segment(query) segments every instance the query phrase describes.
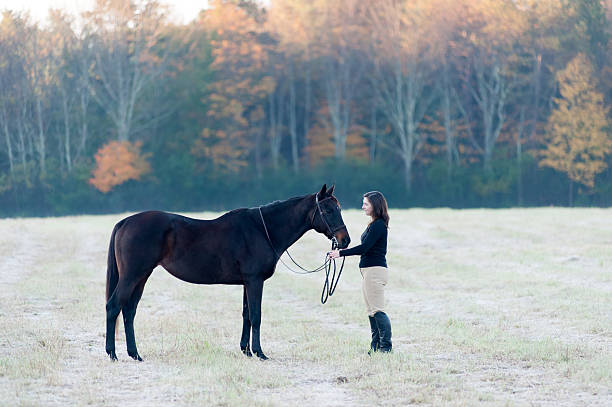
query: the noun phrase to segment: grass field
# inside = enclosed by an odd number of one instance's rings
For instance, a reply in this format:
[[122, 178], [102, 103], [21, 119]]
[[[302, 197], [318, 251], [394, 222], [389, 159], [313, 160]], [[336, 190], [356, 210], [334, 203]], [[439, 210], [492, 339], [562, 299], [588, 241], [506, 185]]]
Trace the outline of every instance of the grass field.
[[[391, 274], [386, 297], [393, 328], [394, 353], [368, 357], [369, 327], [361, 294], [357, 258], [349, 258], [335, 295], [323, 306], [319, 301], [324, 275], [294, 275], [281, 266], [265, 285], [262, 312], [262, 346], [270, 361], [251, 360], [240, 353], [242, 288], [230, 286], [198, 286], [179, 281], [159, 267], [148, 281], [135, 321], [136, 338], [143, 364], [127, 357], [122, 323], [117, 338], [118, 363], [110, 363], [104, 351], [105, 318], [104, 299], [108, 239], [114, 223], [125, 215], [0, 220], [0, 406], [73, 405], [122, 406], [211, 405], [511, 405], [575, 406], [612, 405], [612, 209], [542, 209], [496, 210], [391, 210], [388, 262]], [[319, 265], [329, 245], [326, 238], [310, 231], [292, 249], [292, 256], [308, 266]], [[355, 243], [368, 221], [360, 211], [344, 211], [343, 216]], [[212, 218], [219, 214], [201, 213], [190, 216]]]

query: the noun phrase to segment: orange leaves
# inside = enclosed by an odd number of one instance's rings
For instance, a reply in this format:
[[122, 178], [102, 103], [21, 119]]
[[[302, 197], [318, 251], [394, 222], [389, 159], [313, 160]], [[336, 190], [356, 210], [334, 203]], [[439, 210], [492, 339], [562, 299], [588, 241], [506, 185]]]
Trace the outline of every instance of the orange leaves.
[[597, 91], [594, 84], [593, 69], [587, 57], [583, 54], [579, 54], [570, 62], [566, 68], [557, 74], [560, 92], [563, 97], [555, 99], [556, 107], [549, 118], [546, 145], [541, 154], [540, 166], [547, 166], [566, 173], [571, 180], [593, 188], [595, 176], [607, 168], [606, 155], [612, 153], [612, 144], [606, 131], [609, 124], [607, 117], [609, 110], [603, 103], [603, 95]]
[[[322, 127], [316, 123], [310, 130], [308, 136], [309, 143], [305, 150], [308, 151], [309, 165], [314, 167], [321, 162], [334, 157], [336, 149], [332, 135], [326, 128]], [[363, 134], [364, 129], [356, 125], [347, 135], [346, 147], [347, 151], [347, 156], [366, 161], [369, 156], [369, 149], [366, 139]]]
[[213, 61], [211, 65], [215, 72], [215, 79], [210, 86], [209, 108], [207, 113], [214, 123], [221, 123], [204, 129], [191, 151], [194, 156], [210, 160], [220, 170], [234, 172], [244, 169], [248, 164], [248, 159], [254, 148], [254, 134], [263, 132], [259, 128], [263, 122], [264, 114], [261, 107], [270, 93], [274, 91], [276, 85], [274, 79], [266, 72], [269, 62], [270, 45], [266, 43], [263, 24], [258, 21], [256, 16], [234, 2], [214, 1], [205, 15], [207, 26], [211, 33], [211, 40]]
[[[416, 32], [421, 34], [422, 40], [432, 53], [443, 51], [446, 47], [457, 50], [454, 52], [465, 53], [469, 47], [481, 48], [485, 53], [500, 52], [506, 52], [521, 36], [529, 26], [528, 21], [528, 13], [521, 9], [515, 1], [505, 0], [432, 0], [421, 3], [413, 2], [410, 9], [406, 8], [409, 16], [415, 15], [420, 16], [421, 22], [412, 18]], [[549, 2], [552, 0], [542, 0], [542, 2]], [[406, 34], [412, 34], [409, 29]]]
[[143, 175], [151, 171], [149, 163], [147, 162], [148, 154], [144, 155], [140, 151], [142, 144], [140, 141], [133, 143], [127, 142], [111, 141], [98, 150], [95, 156], [96, 166], [92, 174], [93, 176], [89, 181], [95, 188], [104, 193], [109, 192], [114, 186], [119, 185], [131, 179], [138, 180]]
[[210, 8], [205, 12], [206, 24], [210, 29], [215, 31], [220, 36], [225, 36], [232, 33], [240, 35], [244, 35], [253, 29], [255, 22], [253, 17], [249, 16], [245, 9], [235, 3], [218, 0], [210, 2]]
[[247, 101], [264, 97], [271, 87], [263, 71], [268, 62], [268, 51], [258, 36], [264, 32], [262, 24], [236, 4], [217, 1], [207, 13], [208, 22], [211, 28], [216, 34], [211, 41], [213, 48], [212, 53], [214, 60], [212, 66], [217, 70], [217, 82], [213, 85], [215, 93], [224, 95], [228, 98], [236, 98]]
[[307, 136], [309, 141], [306, 150], [309, 160], [309, 165], [314, 166], [325, 160], [333, 157], [335, 153], [335, 147], [332, 135], [327, 128], [318, 123], [316, 123], [310, 130]]
[[196, 157], [211, 160], [217, 168], [225, 172], [232, 173], [236, 173], [248, 166], [248, 155], [251, 146], [243, 131], [233, 131], [229, 133], [222, 130], [211, 131], [210, 129], [204, 128], [190, 151]]
[[[336, 153], [336, 148], [331, 125], [323, 119], [321, 119], [313, 125], [307, 135], [308, 140], [308, 144], [305, 149], [309, 160], [308, 164], [313, 167], [328, 159], [333, 158]], [[369, 156], [369, 152], [368, 141], [364, 135], [368, 130], [361, 126], [356, 125], [347, 130], [346, 151], [346, 155], [355, 158], [362, 160], [367, 160]], [[328, 117], [327, 106], [323, 106], [320, 111], [319, 118]]]

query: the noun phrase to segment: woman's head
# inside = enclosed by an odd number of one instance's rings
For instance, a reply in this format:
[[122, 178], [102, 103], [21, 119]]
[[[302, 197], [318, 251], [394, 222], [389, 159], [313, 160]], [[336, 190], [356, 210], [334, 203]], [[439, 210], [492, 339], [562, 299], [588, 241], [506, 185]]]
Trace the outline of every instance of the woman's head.
[[387, 227], [389, 223], [388, 206], [385, 198], [381, 192], [377, 191], [372, 191], [364, 194], [363, 197], [363, 203], [362, 208], [368, 216], [372, 217], [373, 220], [380, 218], [384, 221]]

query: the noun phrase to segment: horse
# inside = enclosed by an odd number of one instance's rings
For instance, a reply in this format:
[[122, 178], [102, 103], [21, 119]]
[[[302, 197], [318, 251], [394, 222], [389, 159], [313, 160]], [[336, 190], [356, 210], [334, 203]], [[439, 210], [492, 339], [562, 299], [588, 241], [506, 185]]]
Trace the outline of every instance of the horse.
[[[214, 284], [243, 285], [243, 324], [240, 346], [241, 352], [250, 357], [254, 354], [262, 360], [268, 359], [261, 349], [260, 337], [261, 307], [263, 283], [274, 274], [279, 255], [298, 240], [303, 234], [312, 229], [335, 241], [339, 248], [346, 248], [350, 242], [350, 237], [341, 215], [339, 202], [333, 194], [334, 185], [328, 190], [325, 183], [318, 193], [277, 201], [260, 207], [235, 209], [213, 220], [202, 220], [159, 211], [147, 211], [132, 215], [120, 221], [114, 226], [109, 243], [106, 288], [106, 351], [112, 362], [117, 360], [115, 349], [115, 329], [119, 312], [123, 315], [128, 355], [135, 360], [142, 361], [136, 346], [133, 324], [137, 307], [147, 281], [156, 266], [160, 265], [174, 276], [184, 281], [197, 284]], [[251, 331], [253, 343], [249, 347]]]

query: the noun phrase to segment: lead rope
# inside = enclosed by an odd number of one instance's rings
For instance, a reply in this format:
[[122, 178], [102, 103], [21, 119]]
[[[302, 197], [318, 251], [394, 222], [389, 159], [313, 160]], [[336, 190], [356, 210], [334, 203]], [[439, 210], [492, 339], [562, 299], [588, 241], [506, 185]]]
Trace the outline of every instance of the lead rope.
[[[266, 236], [271, 247], [277, 258], [287, 269], [296, 274], [308, 274], [321, 271], [323, 268], [326, 272], [326, 276], [321, 297], [321, 303], [325, 304], [328, 298], [333, 295], [339, 281], [344, 266], [345, 258], [343, 257], [342, 263], [336, 278], [336, 263], [335, 259], [330, 259], [325, 253], [325, 260], [323, 264], [315, 269], [311, 270], [306, 269], [300, 265], [295, 261], [287, 250], [285, 251], [295, 265], [304, 271], [297, 271], [288, 266], [282, 259], [273, 245], [270, 237], [261, 211], [261, 207], [259, 207], [259, 212]], [[332, 240], [332, 250], [337, 249], [338, 245], [335, 236]], [[329, 279], [329, 275], [333, 264], [333, 271], [331, 281]]]
[[[269, 234], [261, 211], [261, 207], [259, 207], [259, 212], [267, 239], [277, 258], [287, 269], [296, 274], [307, 274], [317, 272], [322, 270], [328, 265], [328, 259], [320, 266], [315, 269], [311, 270], [305, 269], [294, 260], [289, 253], [288, 250], [284, 250], [289, 256], [295, 265], [300, 268], [304, 272], [294, 270], [283, 261], [281, 257], [276, 250], [272, 242]], [[332, 246], [333, 248], [333, 241]]]
[[[326, 276], [321, 296], [321, 303], [324, 304], [326, 303], [328, 298], [334, 294], [336, 288], [343, 270], [345, 260], [344, 256], [337, 277], [336, 276], [336, 263], [335, 258], [326, 263], [325, 272], [326, 270]], [[334, 238], [332, 241], [332, 250], [337, 249], [337, 242]], [[332, 263], [333, 261], [333, 272], [332, 277], [330, 283], [329, 276], [331, 271]], [[326, 259], [330, 259], [326, 255]]]

